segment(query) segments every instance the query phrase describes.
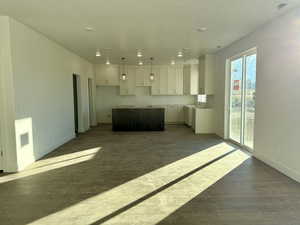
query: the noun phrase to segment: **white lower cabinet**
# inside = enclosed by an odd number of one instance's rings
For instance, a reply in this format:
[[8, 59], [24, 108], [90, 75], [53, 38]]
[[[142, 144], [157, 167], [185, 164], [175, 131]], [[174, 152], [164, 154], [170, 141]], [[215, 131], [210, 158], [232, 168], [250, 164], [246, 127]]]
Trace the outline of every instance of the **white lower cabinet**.
[[189, 113], [188, 109], [189, 111], [189, 107], [187, 106], [183, 106], [184, 121], [184, 124], [187, 125], [189, 124], [189, 114], [187, 113]]
[[167, 105], [165, 108], [166, 111], [165, 122], [171, 124], [183, 124], [184, 122], [184, 118], [183, 105]]
[[197, 108], [196, 106], [192, 105], [186, 105], [184, 106], [183, 107], [184, 120], [184, 124], [192, 128], [196, 134], [210, 134], [215, 133], [214, 126], [214, 113], [213, 109], [209, 108]]
[[207, 108], [195, 108], [194, 117], [194, 129], [196, 134], [210, 134], [215, 133], [214, 126], [214, 113], [213, 109]]

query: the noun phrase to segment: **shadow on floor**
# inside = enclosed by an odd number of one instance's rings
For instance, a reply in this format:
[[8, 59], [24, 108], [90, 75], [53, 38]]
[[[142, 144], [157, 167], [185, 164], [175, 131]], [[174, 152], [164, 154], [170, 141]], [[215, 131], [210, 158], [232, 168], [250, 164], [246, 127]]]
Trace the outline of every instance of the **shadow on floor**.
[[93, 225], [100, 224], [136, 224], [139, 218], [139, 224], [153, 225], [158, 224], [206, 224], [220, 225], [231, 224], [247, 225], [260, 224], [288, 224], [299, 219], [300, 197], [299, 184], [286, 177], [273, 169], [254, 159], [249, 159], [236, 151], [234, 146], [227, 145], [220, 139], [213, 135], [194, 135], [191, 130], [183, 126], [169, 126], [166, 132], [116, 133], [111, 132], [109, 126], [96, 128], [68, 143], [35, 164], [25, 172], [29, 172], [42, 169], [42, 172], [19, 178], [0, 184], [0, 200], [6, 204], [0, 204], [0, 221], [5, 221], [5, 225], [26, 224], [81, 224]]
[[39, 168], [40, 161], [36, 163], [25, 172], [37, 169], [44, 169], [43, 172], [19, 178], [0, 184], [0, 197], [1, 201], [6, 203], [0, 205], [0, 211], [5, 213], [0, 215], [0, 221], [7, 221], [6, 224], [27, 224], [34, 221], [64, 209], [89, 198], [112, 189], [131, 180], [176, 161], [189, 156], [207, 148], [213, 146], [222, 142], [222, 140], [213, 135], [196, 136], [187, 128], [183, 126], [169, 126], [165, 132], [134, 132], [130, 133], [122, 132], [113, 133], [108, 126], [95, 128], [64, 145], [45, 157], [42, 161], [58, 157], [89, 150], [100, 147], [102, 149], [89, 160], [72, 164], [68, 164], [65, 160], [58, 163], [62, 164], [66, 163], [66, 165], [55, 169], [55, 161], [48, 165], [50, 167], [54, 165], [54, 169], [47, 170], [46, 166]]

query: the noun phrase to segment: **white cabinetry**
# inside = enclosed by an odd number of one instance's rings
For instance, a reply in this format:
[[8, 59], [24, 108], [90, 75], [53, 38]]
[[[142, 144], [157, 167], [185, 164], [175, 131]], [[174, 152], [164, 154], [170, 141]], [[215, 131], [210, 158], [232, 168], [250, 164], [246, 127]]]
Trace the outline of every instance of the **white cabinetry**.
[[181, 65], [170, 66], [166, 65], [159, 65], [153, 66], [154, 81], [150, 81], [150, 66], [133, 66], [129, 65], [125, 67], [127, 78], [125, 81], [121, 80], [121, 70], [119, 66], [115, 65], [96, 65], [96, 84], [99, 86], [120, 86], [120, 95], [135, 95], [135, 91], [136, 87], [151, 87], [151, 94], [154, 95], [168, 96], [169, 95], [183, 95], [183, 66]]
[[177, 95], [181, 95], [185, 94], [183, 92], [183, 82], [184, 78], [183, 73], [183, 66], [178, 66], [176, 69], [176, 93]]
[[183, 67], [181, 66], [154, 66], [153, 68], [153, 72], [155, 75], [155, 79], [152, 83], [151, 90], [152, 95], [183, 95]]
[[214, 93], [214, 72], [215, 60], [215, 56], [210, 54], [208, 54], [199, 58], [199, 94], [208, 95], [213, 95]]
[[125, 70], [127, 79], [125, 80], [121, 80], [121, 73], [119, 78], [120, 82], [120, 95], [135, 95], [136, 93], [136, 66], [126, 66]]
[[193, 109], [196, 107], [193, 105], [186, 105], [183, 107], [184, 123], [184, 124], [190, 127], [193, 127], [193, 120], [194, 122], [193, 115], [194, 117], [193, 113]]
[[150, 66], [137, 66], [136, 69], [136, 86], [140, 87], [147, 86], [151, 86], [150, 77]]
[[160, 72], [159, 67], [154, 66], [152, 69], [152, 71], [154, 74], [154, 80], [149, 82], [151, 82], [151, 94], [154, 95], [160, 95]]
[[100, 65], [100, 64], [95, 66], [96, 74], [96, 85], [101, 86], [118, 86], [119, 84], [119, 66], [115, 65]]
[[183, 105], [167, 105], [165, 108], [166, 112], [165, 117], [165, 122], [171, 124], [183, 124], [184, 122], [184, 118]]
[[187, 65], [184, 65], [183, 72], [184, 82], [183, 80], [184, 88], [184, 94], [187, 95], [198, 95], [199, 93], [199, 65], [197, 64], [191, 64]]
[[159, 95], [168, 95], [168, 87], [170, 80], [169, 82], [168, 75], [168, 66], [156, 66], [157, 70], [159, 70], [159, 81], [160, 79], [159, 86], [160, 88]]
[[194, 129], [196, 134], [210, 134], [215, 133], [214, 130], [214, 118], [213, 109], [207, 108], [197, 108], [195, 109], [194, 124], [195, 128]]
[[183, 66], [169, 66], [168, 69], [168, 95], [183, 95]]

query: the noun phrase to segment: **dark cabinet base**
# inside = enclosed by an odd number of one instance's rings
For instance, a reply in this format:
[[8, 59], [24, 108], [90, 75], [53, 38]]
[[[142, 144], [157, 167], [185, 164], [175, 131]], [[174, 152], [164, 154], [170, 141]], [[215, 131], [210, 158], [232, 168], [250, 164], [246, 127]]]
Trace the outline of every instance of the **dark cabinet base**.
[[130, 108], [128, 109], [121, 108], [117, 109], [112, 109], [112, 113], [113, 131], [165, 131], [165, 110], [162, 108]]

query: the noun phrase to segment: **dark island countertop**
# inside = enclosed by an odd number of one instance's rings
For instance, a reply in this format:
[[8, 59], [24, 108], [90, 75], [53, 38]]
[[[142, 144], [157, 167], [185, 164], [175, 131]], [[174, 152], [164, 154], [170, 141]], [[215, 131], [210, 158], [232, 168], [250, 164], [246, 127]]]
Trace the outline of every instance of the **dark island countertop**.
[[123, 107], [119, 106], [121, 107], [116, 107], [112, 109], [112, 114], [113, 130], [116, 131], [163, 131], [165, 128], [165, 109], [156, 107]]

